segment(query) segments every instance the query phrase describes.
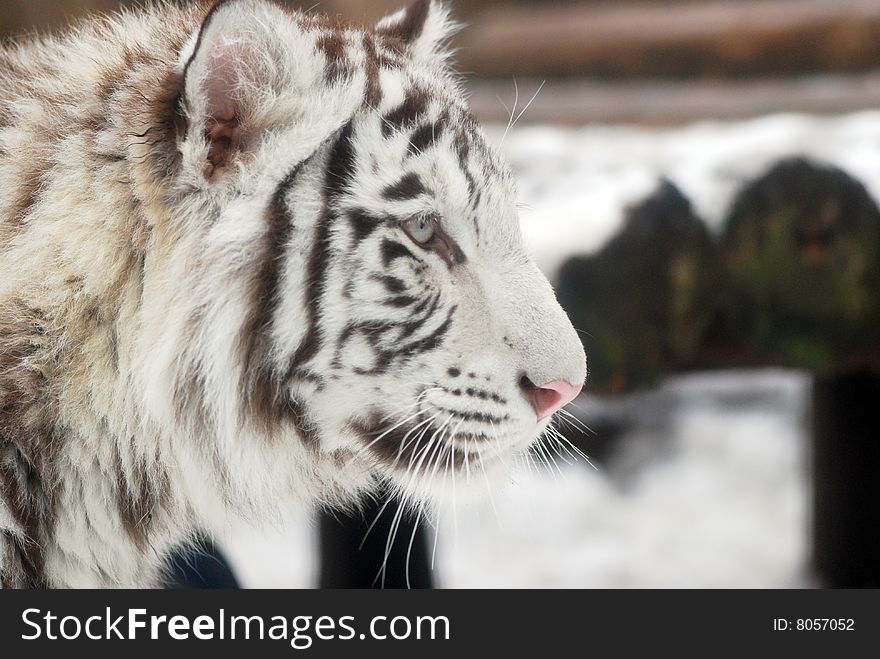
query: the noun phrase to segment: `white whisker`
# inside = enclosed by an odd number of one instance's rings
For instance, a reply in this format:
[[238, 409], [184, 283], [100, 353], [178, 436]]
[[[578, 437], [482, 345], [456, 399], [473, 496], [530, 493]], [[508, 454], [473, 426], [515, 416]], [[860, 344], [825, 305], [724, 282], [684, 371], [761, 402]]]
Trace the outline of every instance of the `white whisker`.
[[545, 85], [547, 80], [543, 80], [536, 91], [532, 97], [529, 101], [516, 117], [513, 121], [513, 125], [511, 128], [515, 126], [518, 121], [524, 114], [526, 112], [537, 97]]
[[499, 145], [500, 149], [503, 145], [505, 140], [514, 122], [514, 114], [516, 110], [517, 105], [519, 96], [518, 85], [515, 78], [513, 80], [515, 92], [515, 96], [513, 105], [513, 109], [511, 110], [509, 120], [501, 139]]
[[413, 528], [407, 550], [405, 560], [405, 582], [408, 589], [412, 589], [410, 577], [410, 565], [412, 549], [418, 528], [422, 515], [422, 507], [419, 505], [417, 516]]

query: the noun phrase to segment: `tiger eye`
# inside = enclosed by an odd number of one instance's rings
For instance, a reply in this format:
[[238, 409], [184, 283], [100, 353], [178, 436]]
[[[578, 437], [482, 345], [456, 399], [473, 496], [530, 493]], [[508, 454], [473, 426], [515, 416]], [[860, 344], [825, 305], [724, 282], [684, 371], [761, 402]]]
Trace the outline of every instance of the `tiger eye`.
[[411, 219], [403, 223], [403, 228], [412, 239], [419, 244], [424, 245], [431, 241], [435, 234], [436, 230], [436, 218], [426, 215], [422, 215]]

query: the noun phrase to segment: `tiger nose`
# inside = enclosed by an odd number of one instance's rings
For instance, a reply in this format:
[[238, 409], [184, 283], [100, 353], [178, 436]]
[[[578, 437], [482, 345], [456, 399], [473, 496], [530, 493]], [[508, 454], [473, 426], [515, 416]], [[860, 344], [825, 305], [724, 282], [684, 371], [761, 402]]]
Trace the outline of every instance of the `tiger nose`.
[[544, 419], [563, 407], [574, 399], [581, 391], [582, 385], [577, 385], [561, 380], [554, 380], [538, 386], [531, 382], [525, 375], [520, 381], [520, 387], [524, 394], [531, 404], [536, 413], [538, 420]]

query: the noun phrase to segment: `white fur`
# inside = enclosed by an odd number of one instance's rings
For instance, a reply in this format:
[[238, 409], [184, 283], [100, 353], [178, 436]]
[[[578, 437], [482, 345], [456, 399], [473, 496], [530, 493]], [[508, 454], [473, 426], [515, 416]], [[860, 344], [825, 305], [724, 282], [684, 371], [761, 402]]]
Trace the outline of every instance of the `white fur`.
[[[77, 101], [57, 100], [64, 121], [92, 107], [102, 78], [93, 61], [112, 65], [126, 43], [140, 43], [152, 56], [110, 100], [106, 127], [95, 134], [72, 127], [55, 143], [38, 142], [46, 108], [0, 82], [0, 101], [13, 96], [14, 124], [0, 130], [0, 178], [18, 185], [27, 161], [1, 155], [21, 149], [54, 163], [23, 226], [0, 253], [0, 308], [19, 300], [45, 314], [52, 327], [49, 349], [65, 359], [66, 369], [53, 376], [51, 405], [65, 434], [55, 517], [45, 548], [45, 573], [52, 586], [153, 585], [166, 554], [201, 528], [222, 534], [233, 516], [269, 521], [296, 501], [347, 505], [383, 478], [415, 500], [451, 495], [452, 447], [469, 452], [474, 463], [459, 469], [458, 489], [471, 482], [483, 488], [482, 469], [503, 474], [506, 456], [525, 448], [546, 429], [518, 388], [521, 375], [537, 383], [561, 379], [581, 383], [586, 375], [584, 350], [547, 282], [525, 254], [517, 221], [511, 175], [468, 116], [442, 46], [452, 26], [446, 10], [435, 1], [418, 39], [384, 55], [395, 64], [377, 71], [383, 98], [376, 108], [364, 103], [369, 64], [360, 31], [341, 31], [349, 75], [328, 80], [326, 54], [316, 45], [329, 28], [260, 0], [230, 0], [217, 9], [198, 39], [200, 14], [162, 6], [152, 14], [130, 15], [15, 55], [23, 63], [54, 57], [65, 73], [44, 83], [50, 97], [74, 79]], [[313, 327], [307, 313], [309, 260], [323, 223], [327, 168], [342, 127], [351, 125], [354, 178], [334, 207], [316, 326], [323, 340], [306, 366], [324, 380], [285, 381], [282, 399], [303, 401], [308, 413], [299, 431], [288, 419], [270, 434], [244, 403], [253, 392], [241, 389], [247, 370], [242, 338], [268, 231], [267, 215], [282, 179], [300, 168], [282, 203], [293, 225], [279, 251], [278, 301], [267, 329], [271, 370], [282, 374]], [[182, 91], [185, 131], [177, 144], [176, 170], [156, 176], [148, 103], [157, 75], [150, 67], [186, 73]], [[442, 341], [371, 375], [380, 354], [365, 333], [341, 340], [352, 323], [404, 322], [419, 315], [411, 307], [383, 306], [381, 276], [396, 277], [419, 299], [437, 298], [436, 309], [412, 330], [401, 324], [376, 339], [389, 352], [428, 338], [452, 321]], [[454, 267], [412, 243], [396, 222], [384, 222], [358, 244], [345, 214], [357, 208], [380, 218], [432, 213], [466, 258]], [[407, 433], [422, 449], [409, 464], [390, 466], [375, 455], [352, 427], [380, 414], [390, 429], [415, 411], [446, 426], [431, 434]], [[410, 154], [410, 127], [385, 136], [382, 125], [417, 87], [431, 99], [418, 122], [447, 122], [433, 147]], [[167, 482], [167, 492], [153, 500], [145, 544], [136, 542], [118, 509], [120, 478], [133, 489], [146, 478], [152, 487]], [[206, 177], [211, 120], [232, 107], [244, 137], [222, 172]], [[412, 199], [387, 201], [384, 194], [406, 171], [418, 176], [429, 192]], [[381, 245], [386, 238], [419, 253], [423, 270], [406, 258], [382, 265]], [[0, 503], [0, 529], [20, 536], [26, 532]], [[97, 151], [127, 157], [88, 171]], [[0, 190], [0, 212], [15, 204], [15, 193]], [[178, 36], [178, 50], [163, 51], [169, 32]], [[11, 554], [0, 552], [0, 574], [11, 565]], [[466, 156], [458, 155], [461, 139], [471, 144]], [[311, 432], [320, 439], [317, 448], [304, 441]], [[388, 28], [402, 17], [396, 14], [378, 26]], [[142, 249], [142, 271], [131, 262]]]

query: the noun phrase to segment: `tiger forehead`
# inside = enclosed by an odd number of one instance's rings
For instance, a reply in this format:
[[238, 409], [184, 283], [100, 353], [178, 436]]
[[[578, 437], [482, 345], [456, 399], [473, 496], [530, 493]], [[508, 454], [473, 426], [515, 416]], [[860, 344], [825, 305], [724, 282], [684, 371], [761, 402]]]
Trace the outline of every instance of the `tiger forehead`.
[[[482, 176], [493, 176], [508, 184], [505, 168], [485, 142], [478, 123], [468, 111], [457, 83], [446, 69], [426, 68], [406, 55], [406, 44], [391, 33], [354, 27], [334, 17], [318, 14], [295, 14], [301, 28], [312, 33], [315, 50], [324, 58], [323, 77], [328, 84], [344, 85], [352, 82], [356, 76], [363, 75], [365, 111], [380, 115], [382, 136], [388, 140], [402, 133], [407, 133], [407, 156], [420, 156], [447, 137], [461, 167], [474, 155], [483, 169]], [[467, 171], [469, 193], [474, 196], [478, 180]]]
[[[405, 137], [405, 149], [402, 153], [388, 149], [387, 153], [398, 159], [394, 164], [403, 168], [404, 173], [396, 184], [387, 189], [390, 199], [408, 190], [416, 194], [423, 192], [415, 178], [406, 172], [409, 165], [418, 166], [427, 159], [436, 177], [443, 178], [444, 168], [453, 163], [465, 177], [470, 197], [477, 192], [481, 181], [489, 185], [512, 186], [512, 179], [506, 166], [488, 145], [476, 121], [458, 99], [416, 84], [404, 92], [402, 101], [381, 112], [375, 112], [379, 117], [379, 129], [383, 140], [390, 141]], [[451, 162], [438, 159], [434, 147], [453, 157]]]
[[303, 14], [295, 13], [294, 17], [302, 30], [312, 34], [315, 49], [324, 59], [324, 81], [330, 84], [349, 83], [361, 69], [366, 76], [365, 93], [365, 102], [374, 108], [382, 102], [383, 94], [379, 78], [381, 70], [400, 70], [408, 65], [405, 45], [401, 40], [391, 35], [353, 27], [337, 18], [319, 14]]
[[366, 75], [366, 101], [373, 106], [378, 105], [382, 101], [381, 88], [377, 81], [381, 70], [399, 70], [406, 65], [402, 44], [393, 38], [384, 37], [368, 32], [360, 32], [353, 30], [329, 29], [331, 30], [318, 30], [314, 42], [315, 50], [324, 57], [324, 80], [330, 84], [349, 82], [361, 67]]

